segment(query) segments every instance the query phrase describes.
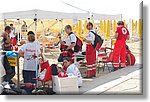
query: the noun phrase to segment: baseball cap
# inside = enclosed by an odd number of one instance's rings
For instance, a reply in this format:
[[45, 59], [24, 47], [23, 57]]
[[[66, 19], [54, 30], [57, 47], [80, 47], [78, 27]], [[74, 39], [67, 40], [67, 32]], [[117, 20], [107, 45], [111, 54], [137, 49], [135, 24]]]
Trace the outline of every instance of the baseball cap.
[[26, 34], [28, 35], [33, 34], [34, 35], [36, 34], [32, 31], [30, 31]]

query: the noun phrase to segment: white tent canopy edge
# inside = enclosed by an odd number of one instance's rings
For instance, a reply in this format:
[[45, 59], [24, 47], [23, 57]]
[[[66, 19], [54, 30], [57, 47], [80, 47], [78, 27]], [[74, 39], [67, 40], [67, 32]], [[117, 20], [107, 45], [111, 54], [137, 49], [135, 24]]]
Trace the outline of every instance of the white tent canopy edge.
[[91, 13], [67, 13], [61, 12], [47, 11], [35, 9], [33, 10], [22, 11], [10, 12], [2, 13], [0, 19], [35, 19], [33, 18], [42, 19], [75, 19], [79, 20], [80, 19], [87, 19], [92, 17], [93, 20], [120, 20], [122, 19], [122, 15], [120, 14], [114, 15], [110, 15], [102, 14], [92, 13], [92, 15], [89, 14]]

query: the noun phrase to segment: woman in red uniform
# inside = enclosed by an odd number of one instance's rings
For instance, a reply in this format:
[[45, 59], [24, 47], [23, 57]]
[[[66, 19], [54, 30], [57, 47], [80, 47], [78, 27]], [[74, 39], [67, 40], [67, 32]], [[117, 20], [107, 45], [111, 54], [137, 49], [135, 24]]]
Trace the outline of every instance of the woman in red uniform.
[[[122, 21], [118, 21], [117, 25], [118, 25], [115, 36], [116, 40], [115, 46], [114, 47], [114, 51], [113, 62], [114, 70], [113, 71], [117, 70], [120, 66], [124, 68], [125, 66], [126, 68], [126, 40], [129, 39], [129, 33], [128, 29], [124, 26], [124, 22]], [[120, 61], [119, 59], [120, 57]]]

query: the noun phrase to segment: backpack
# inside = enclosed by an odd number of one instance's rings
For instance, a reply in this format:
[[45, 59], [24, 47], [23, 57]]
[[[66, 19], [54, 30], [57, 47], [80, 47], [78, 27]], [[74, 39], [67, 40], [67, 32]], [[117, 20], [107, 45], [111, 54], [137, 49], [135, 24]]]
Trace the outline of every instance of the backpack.
[[[74, 48], [74, 52], [77, 52], [82, 51], [82, 46], [83, 44], [81, 40], [75, 35], [77, 39], [76, 44]], [[73, 34], [73, 33], [72, 32], [72, 34]]]
[[92, 31], [89, 32], [92, 32], [95, 36], [95, 38], [93, 47], [96, 48], [97, 43], [99, 43], [101, 47], [103, 43], [103, 40], [99, 35]]
[[58, 71], [57, 66], [56, 64], [53, 64], [51, 65], [52, 69], [52, 75], [58, 75]]

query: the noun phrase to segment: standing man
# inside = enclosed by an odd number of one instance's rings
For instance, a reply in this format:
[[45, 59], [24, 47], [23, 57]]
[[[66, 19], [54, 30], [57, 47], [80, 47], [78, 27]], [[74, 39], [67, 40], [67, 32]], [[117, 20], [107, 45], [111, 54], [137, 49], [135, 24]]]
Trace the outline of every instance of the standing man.
[[10, 36], [12, 40], [13, 46], [16, 46], [17, 44], [17, 38], [18, 34], [17, 36], [17, 31], [15, 27], [14, 28], [13, 24], [10, 24], [11, 30]]
[[[118, 21], [117, 25], [118, 25], [115, 36], [116, 40], [115, 46], [114, 47], [114, 51], [113, 62], [114, 70], [112, 71], [114, 71], [118, 70], [119, 66], [119, 64], [122, 68], [126, 67], [126, 40], [129, 39], [129, 33], [128, 29], [124, 26], [124, 22], [122, 21]], [[119, 60], [120, 57], [120, 62]]]
[[35, 33], [33, 31], [29, 31], [27, 35], [28, 35], [28, 42], [21, 47], [19, 53], [20, 57], [24, 57], [23, 72], [24, 83], [35, 83], [35, 79], [34, 81], [33, 78], [36, 78], [36, 74], [38, 63], [37, 64], [38, 60], [38, 56], [39, 56], [43, 57], [42, 56], [39, 45], [37, 43], [35, 40]]
[[[6, 26], [4, 31], [5, 31], [2, 35], [3, 39], [2, 44], [2, 50], [7, 51], [12, 51], [12, 46], [10, 36], [11, 28], [8, 26]], [[15, 67], [14, 66], [10, 66], [10, 64], [9, 63], [6, 55], [4, 55], [4, 59], [3, 63], [4, 61], [4, 66], [6, 73], [6, 75], [4, 77], [4, 81], [9, 83], [10, 81], [11, 83], [11, 79], [15, 76]]]
[[3, 40], [2, 43], [2, 50], [7, 51], [12, 51], [12, 46], [10, 37], [11, 29], [9, 26], [6, 26], [4, 32], [5, 33], [2, 33]]
[[60, 42], [62, 45], [66, 45], [67, 46], [66, 50], [67, 50], [69, 54], [72, 59], [72, 63], [74, 61], [73, 57], [73, 53], [75, 45], [76, 45], [77, 39], [76, 35], [72, 32], [72, 27], [70, 25], [66, 25], [65, 27], [65, 31], [68, 35], [68, 36], [63, 42], [59, 33], [59, 38]]
[[26, 23], [27, 22], [23, 21], [23, 26], [22, 24], [21, 29], [22, 35], [21, 33], [17, 35], [19, 35], [19, 40], [24, 39], [26, 38], [26, 34], [28, 30], [26, 29], [28, 28]]
[[96, 51], [94, 47], [93, 47], [95, 39], [95, 34], [94, 36], [95, 30], [93, 30], [93, 24], [90, 22], [88, 22], [86, 27], [89, 31], [88, 34], [88, 38], [82, 40], [85, 41], [87, 43], [86, 46], [86, 54], [87, 68], [88, 68], [87, 71], [87, 77], [89, 78], [97, 76], [96, 75]]

